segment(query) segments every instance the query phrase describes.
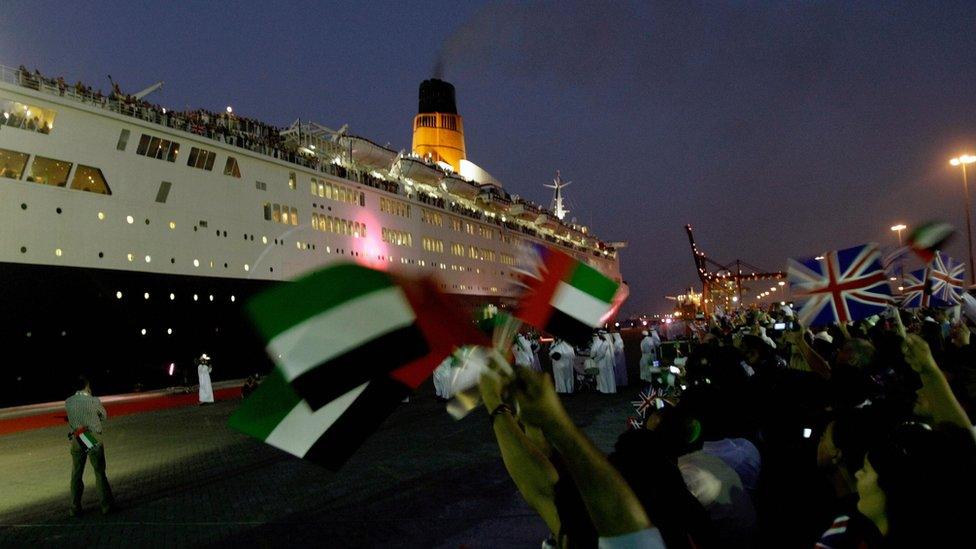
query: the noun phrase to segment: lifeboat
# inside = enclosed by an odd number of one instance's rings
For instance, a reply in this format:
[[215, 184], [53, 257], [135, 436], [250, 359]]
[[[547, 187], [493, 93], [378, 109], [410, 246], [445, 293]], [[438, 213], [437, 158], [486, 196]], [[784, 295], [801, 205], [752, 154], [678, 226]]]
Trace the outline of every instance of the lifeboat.
[[435, 166], [427, 163], [420, 159], [401, 155], [394, 165], [394, 167], [401, 177], [408, 178], [420, 183], [435, 186], [440, 179], [444, 178], [444, 173]]
[[384, 171], [389, 169], [396, 159], [398, 153], [394, 151], [381, 146], [367, 139], [356, 136], [342, 136], [339, 140], [338, 144], [344, 153], [351, 154], [353, 161], [357, 164]]
[[469, 199], [473, 199], [479, 196], [480, 190], [477, 185], [464, 179], [459, 176], [451, 174], [442, 178], [440, 182], [445, 190], [449, 193]]

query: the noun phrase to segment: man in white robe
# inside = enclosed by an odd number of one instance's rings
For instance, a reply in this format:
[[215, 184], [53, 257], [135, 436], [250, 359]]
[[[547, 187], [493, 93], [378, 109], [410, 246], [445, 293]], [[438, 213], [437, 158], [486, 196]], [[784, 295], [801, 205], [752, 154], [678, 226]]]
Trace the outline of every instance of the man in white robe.
[[660, 368], [654, 366], [654, 362], [658, 359], [657, 354], [657, 350], [660, 345], [660, 338], [656, 331], [642, 331], [644, 337], [641, 342], [640, 378], [648, 382], [652, 381], [652, 376], [656, 373], [660, 372]]
[[602, 393], [616, 393], [616, 387], [614, 375], [613, 356], [612, 346], [603, 335], [598, 333], [594, 337], [590, 351], [590, 355], [599, 371], [597, 378], [597, 390]]
[[515, 365], [532, 368], [532, 357], [534, 353], [532, 352], [531, 345], [527, 338], [520, 332], [516, 337], [512, 347], [512, 351]]
[[614, 354], [614, 361], [615, 383], [617, 387], [625, 387], [628, 383], [628, 379], [626, 359], [622, 337], [619, 331], [615, 331], [611, 334]]
[[208, 356], [204, 353], [200, 358], [198, 362], [199, 394], [199, 402], [202, 404], [212, 404], [214, 401], [214, 395], [210, 377], [212, 370]]
[[541, 348], [538, 334], [533, 333], [528, 339], [530, 344], [531, 358], [532, 361], [531, 368], [539, 373], [543, 371], [540, 359], [538, 354]]
[[574, 365], [576, 357], [575, 351], [571, 345], [561, 339], [557, 339], [550, 348], [549, 352], [552, 364], [555, 387], [557, 393], [573, 393], [575, 372]]
[[435, 370], [432, 376], [436, 395], [438, 398], [449, 399], [454, 395], [451, 393], [452, 369], [452, 364], [454, 360], [454, 356], [449, 354]]

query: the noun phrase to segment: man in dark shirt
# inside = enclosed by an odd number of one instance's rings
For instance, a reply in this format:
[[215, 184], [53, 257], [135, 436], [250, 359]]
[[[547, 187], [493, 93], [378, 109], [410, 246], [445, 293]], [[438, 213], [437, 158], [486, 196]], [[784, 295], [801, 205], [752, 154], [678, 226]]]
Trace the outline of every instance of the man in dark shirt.
[[[72, 504], [69, 514], [74, 517], [82, 513], [81, 502], [84, 489], [83, 474], [86, 461], [90, 458], [100, 496], [102, 514], [108, 514], [114, 506], [114, 498], [105, 473], [105, 461], [104, 446], [101, 441], [102, 423], [107, 417], [105, 409], [98, 398], [92, 396], [89, 381], [83, 376], [78, 379], [75, 394], [65, 400], [65, 405], [69, 427], [69, 443], [72, 460], [71, 490]], [[87, 433], [95, 437], [84, 437], [94, 444], [89, 447], [80, 437]]]

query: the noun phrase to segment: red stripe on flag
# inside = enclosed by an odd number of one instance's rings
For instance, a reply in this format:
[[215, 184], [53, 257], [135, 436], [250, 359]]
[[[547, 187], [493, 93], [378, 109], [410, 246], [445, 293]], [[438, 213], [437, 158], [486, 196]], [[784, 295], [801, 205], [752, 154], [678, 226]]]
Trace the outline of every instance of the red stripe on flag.
[[465, 345], [481, 345], [486, 347], [491, 345], [489, 338], [475, 327], [473, 319], [465, 317], [462, 311], [467, 310], [459, 301], [439, 291], [436, 281], [432, 277], [419, 280], [397, 279], [398, 284], [402, 287], [407, 298], [416, 315], [416, 323], [426, 339], [430, 352], [425, 356], [417, 359], [389, 373], [391, 378], [411, 388], [415, 389], [425, 381], [442, 361], [457, 347]]
[[546, 326], [552, 314], [551, 300], [560, 282], [567, 278], [576, 266], [578, 262], [570, 256], [559, 251], [547, 248], [545, 254], [541, 280], [529, 280], [529, 288], [519, 304], [515, 316], [528, 324], [540, 328]]

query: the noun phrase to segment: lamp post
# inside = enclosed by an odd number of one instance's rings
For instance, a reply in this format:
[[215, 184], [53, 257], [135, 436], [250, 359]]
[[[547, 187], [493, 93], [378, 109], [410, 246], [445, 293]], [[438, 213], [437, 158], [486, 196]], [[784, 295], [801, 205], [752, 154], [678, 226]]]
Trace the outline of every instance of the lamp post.
[[962, 166], [963, 179], [964, 183], [965, 200], [967, 233], [967, 248], [969, 259], [969, 278], [972, 283], [976, 268], [974, 268], [972, 238], [971, 213], [970, 198], [968, 188], [968, 183], [966, 165], [976, 162], [976, 156], [964, 154], [950, 160], [951, 166]]
[[891, 227], [891, 231], [897, 232], [898, 236], [899, 246], [903, 245], [902, 236], [902, 231], [908, 227], [904, 224], [898, 224]]

